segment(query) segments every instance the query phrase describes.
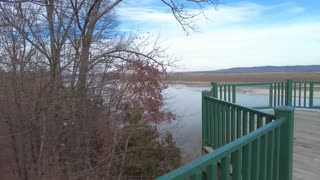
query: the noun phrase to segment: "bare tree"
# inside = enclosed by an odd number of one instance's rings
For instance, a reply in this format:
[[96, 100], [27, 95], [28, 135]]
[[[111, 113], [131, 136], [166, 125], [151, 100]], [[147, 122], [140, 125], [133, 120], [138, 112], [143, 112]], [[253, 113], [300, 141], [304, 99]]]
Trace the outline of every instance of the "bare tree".
[[[0, 117], [6, 124], [9, 131], [8, 137], [13, 155], [12, 167], [18, 179], [97, 179], [123, 176], [128, 153], [134, 153], [128, 144], [132, 139], [130, 134], [137, 134], [139, 127], [133, 132], [127, 131], [124, 127], [128, 118], [124, 115], [129, 108], [139, 112], [139, 119], [140, 125], [151, 125], [164, 120], [173, 120], [174, 114], [163, 110], [163, 98], [161, 92], [167, 87], [160, 76], [165, 72], [170, 63], [169, 58], [157, 42], [152, 43], [147, 39], [143, 39], [136, 34], [126, 35], [118, 35], [117, 30], [117, 9], [123, 0], [110, 0], [106, 1], [98, 0], [28, 0], [6, 1], [0, 0], [0, 62], [2, 87], [0, 93], [1, 102]], [[197, 5], [201, 12], [204, 4], [216, 4], [216, 1], [198, 0], [186, 1], [160, 0], [169, 7], [177, 20], [185, 31], [192, 30], [194, 26], [192, 20], [198, 13], [189, 12], [188, 8]], [[122, 163], [114, 166], [120, 157]]]

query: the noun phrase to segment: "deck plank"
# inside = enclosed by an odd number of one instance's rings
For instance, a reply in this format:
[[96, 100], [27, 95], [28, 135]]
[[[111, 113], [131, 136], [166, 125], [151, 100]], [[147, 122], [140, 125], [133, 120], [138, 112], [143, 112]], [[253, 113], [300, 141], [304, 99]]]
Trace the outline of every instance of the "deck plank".
[[296, 110], [295, 114], [294, 135], [294, 139], [293, 176], [293, 180], [318, 180], [320, 176], [320, 112], [316, 112]]

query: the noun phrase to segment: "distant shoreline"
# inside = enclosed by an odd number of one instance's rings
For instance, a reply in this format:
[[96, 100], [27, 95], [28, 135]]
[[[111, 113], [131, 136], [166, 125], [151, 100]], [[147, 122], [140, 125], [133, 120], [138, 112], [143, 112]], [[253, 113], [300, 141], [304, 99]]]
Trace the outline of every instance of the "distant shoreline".
[[[250, 73], [255, 73], [268, 72], [266, 73], [273, 72], [320, 72], [320, 65], [312, 64], [314, 65], [297, 65], [277, 66], [270, 66], [272, 65], [264, 66], [260, 66], [240, 67], [235, 67], [224, 69], [213, 70], [195, 71], [188, 71], [185, 73]], [[182, 72], [178, 72], [176, 73], [180, 73]]]
[[209, 73], [172, 73], [168, 74], [168, 78], [169, 82], [184, 84], [206, 84], [206, 83], [210, 85], [210, 82], [227, 83], [251, 82], [275, 82], [284, 81], [290, 79], [297, 81], [316, 81], [320, 82], [320, 72], [264, 72], [254, 73], [251, 72], [247, 73], [215, 73], [217, 74]]
[[[236, 91], [241, 94], [250, 94], [263, 95], [267, 95], [269, 94], [269, 90], [270, 89], [261, 87], [263, 88], [243, 87], [238, 87]], [[211, 87], [210, 82], [199, 82], [181, 81], [177, 81], [168, 83], [170, 85], [182, 85], [194, 87]], [[314, 92], [314, 97], [316, 98], [320, 98], [320, 90]], [[309, 96], [309, 92], [307, 89], [306, 94], [307, 99]], [[244, 82], [232, 82], [235, 83], [246, 83]], [[229, 83], [227, 82], [220, 82], [223, 83]], [[231, 82], [230, 84], [232, 84]], [[320, 86], [319, 87], [320, 89]]]

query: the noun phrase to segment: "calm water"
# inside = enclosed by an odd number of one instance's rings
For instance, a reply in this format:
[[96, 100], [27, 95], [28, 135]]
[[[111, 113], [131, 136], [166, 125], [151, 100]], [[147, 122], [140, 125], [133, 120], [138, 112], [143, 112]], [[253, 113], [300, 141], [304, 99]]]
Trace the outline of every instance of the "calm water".
[[[183, 161], [186, 162], [193, 160], [201, 155], [201, 90], [210, 90], [210, 87], [198, 87], [183, 85], [174, 85], [165, 90], [166, 104], [166, 108], [173, 112], [177, 115], [177, 119], [170, 123], [166, 123], [161, 125], [161, 131], [165, 132], [167, 131], [172, 132], [174, 136], [178, 145], [183, 151]], [[268, 106], [269, 97], [267, 95], [247, 94], [243, 94], [237, 93], [237, 104], [253, 107], [256, 106]], [[320, 99], [315, 99], [314, 101], [316, 105], [320, 104]]]

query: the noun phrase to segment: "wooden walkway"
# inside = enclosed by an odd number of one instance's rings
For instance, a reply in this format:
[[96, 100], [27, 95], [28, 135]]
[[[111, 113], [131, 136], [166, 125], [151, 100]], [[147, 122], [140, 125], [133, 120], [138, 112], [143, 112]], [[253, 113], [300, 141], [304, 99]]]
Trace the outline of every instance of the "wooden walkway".
[[294, 171], [293, 178], [295, 180], [320, 180], [320, 112], [313, 112], [305, 110], [303, 111], [297, 109], [295, 113], [294, 144], [294, 158], [293, 167]]

